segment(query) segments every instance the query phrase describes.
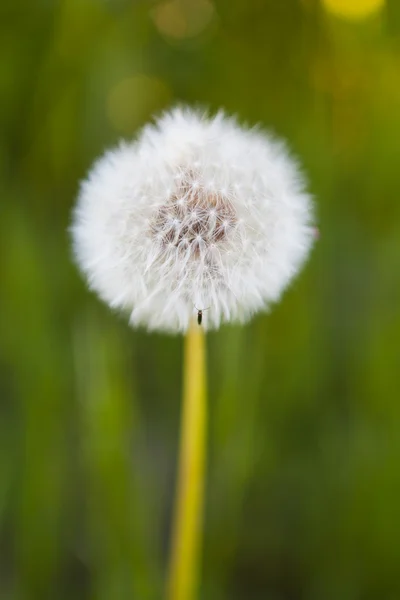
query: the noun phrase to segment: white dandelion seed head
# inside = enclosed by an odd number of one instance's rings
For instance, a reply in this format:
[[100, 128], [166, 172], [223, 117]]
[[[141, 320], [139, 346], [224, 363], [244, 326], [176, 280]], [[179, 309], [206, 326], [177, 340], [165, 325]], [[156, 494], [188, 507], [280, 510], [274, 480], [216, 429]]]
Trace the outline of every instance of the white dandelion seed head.
[[223, 321], [245, 321], [254, 313], [275, 302], [306, 259], [314, 238], [311, 201], [296, 162], [289, 156], [284, 144], [261, 131], [243, 127], [222, 112], [211, 118], [199, 111], [178, 107], [164, 114], [155, 123], [145, 126], [137, 139], [109, 151], [96, 162], [81, 188], [73, 219], [72, 234], [76, 260], [88, 279], [90, 287], [113, 307], [129, 310], [131, 324], [170, 332], [185, 331], [198, 310], [207, 309], [202, 316], [205, 329], [218, 328]]

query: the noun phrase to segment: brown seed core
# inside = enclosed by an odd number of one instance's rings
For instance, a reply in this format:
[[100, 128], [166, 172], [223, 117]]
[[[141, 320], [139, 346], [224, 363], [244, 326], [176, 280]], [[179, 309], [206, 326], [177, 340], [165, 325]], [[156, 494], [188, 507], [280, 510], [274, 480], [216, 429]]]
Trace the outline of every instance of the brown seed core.
[[235, 210], [229, 200], [220, 194], [207, 190], [192, 173], [188, 173], [177, 185], [176, 189], [164, 205], [159, 208], [151, 224], [151, 235], [157, 237], [163, 247], [172, 246], [178, 249], [190, 250], [193, 257], [198, 257], [201, 245], [209, 247], [213, 244], [225, 241], [237, 222]]

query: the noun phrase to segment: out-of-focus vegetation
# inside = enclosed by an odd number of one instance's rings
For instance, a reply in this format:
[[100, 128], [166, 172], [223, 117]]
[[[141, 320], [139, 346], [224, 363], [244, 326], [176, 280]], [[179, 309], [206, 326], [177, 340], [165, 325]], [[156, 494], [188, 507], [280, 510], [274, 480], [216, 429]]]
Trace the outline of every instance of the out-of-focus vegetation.
[[178, 435], [181, 382], [181, 339], [130, 330], [124, 318], [112, 313], [88, 292], [72, 262], [67, 229], [78, 185], [96, 155], [123, 136], [132, 136], [151, 115], [177, 100], [225, 108], [251, 123], [259, 122], [289, 139], [291, 147], [301, 156], [316, 198], [321, 237], [305, 270], [272, 313], [258, 316], [247, 327], [226, 327], [209, 336], [210, 446], [201, 599], [208, 600], [391, 600], [400, 599], [400, 279], [400, 2], [393, 0], [167, 0], [163, 2], [139, 0], [6, 0], [0, 7], [1, 349], [0, 460], [0, 595], [3, 600], [156, 600], [161, 598], [169, 532]]

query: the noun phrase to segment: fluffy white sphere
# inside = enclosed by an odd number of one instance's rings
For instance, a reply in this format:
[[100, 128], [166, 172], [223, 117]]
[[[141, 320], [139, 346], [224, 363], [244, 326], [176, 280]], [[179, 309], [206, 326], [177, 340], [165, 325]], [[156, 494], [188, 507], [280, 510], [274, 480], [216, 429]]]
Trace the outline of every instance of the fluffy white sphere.
[[72, 232], [76, 260], [88, 279], [91, 288], [113, 307], [129, 310], [131, 324], [172, 332], [185, 331], [198, 310], [203, 310], [203, 324], [206, 329], [218, 328], [222, 321], [245, 321], [255, 312], [266, 308], [277, 299], [307, 257], [313, 241], [311, 197], [304, 191], [304, 183], [295, 161], [289, 156], [283, 143], [258, 130], [245, 128], [221, 112], [211, 118], [198, 111], [179, 106], [144, 128], [137, 139], [109, 151], [96, 162], [81, 188], [73, 219]]

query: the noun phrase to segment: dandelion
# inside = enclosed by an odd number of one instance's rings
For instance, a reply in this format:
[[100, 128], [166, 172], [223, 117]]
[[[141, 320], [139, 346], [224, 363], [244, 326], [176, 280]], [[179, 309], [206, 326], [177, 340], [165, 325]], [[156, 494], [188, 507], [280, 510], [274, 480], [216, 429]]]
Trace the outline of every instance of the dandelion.
[[312, 206], [296, 161], [289, 155], [284, 144], [258, 129], [247, 129], [222, 112], [211, 118], [199, 111], [178, 107], [144, 128], [136, 140], [109, 151], [97, 162], [82, 185], [72, 225], [72, 234], [76, 258], [90, 285], [111, 307], [129, 311], [131, 325], [169, 332], [185, 332], [184, 391], [178, 477], [167, 591], [167, 600], [193, 600], [196, 592], [201, 546], [201, 522], [204, 484], [206, 421], [205, 349], [204, 330], [218, 328], [222, 322], [235, 321], [243, 322], [278, 299], [306, 259], [316, 235], [312, 220]]
[[109, 151], [97, 162], [82, 185], [74, 217], [72, 231], [76, 260], [88, 278], [89, 284], [111, 307], [129, 311], [131, 325], [169, 332], [185, 332], [198, 309], [208, 308], [203, 317], [204, 329], [216, 329], [225, 321], [245, 321], [277, 300], [308, 255], [314, 237], [310, 197], [304, 190], [303, 178], [296, 163], [288, 153], [283, 143], [257, 129], [246, 129], [220, 111], [213, 119], [198, 111], [180, 107], [165, 114], [153, 124], [146, 126], [136, 140]]

